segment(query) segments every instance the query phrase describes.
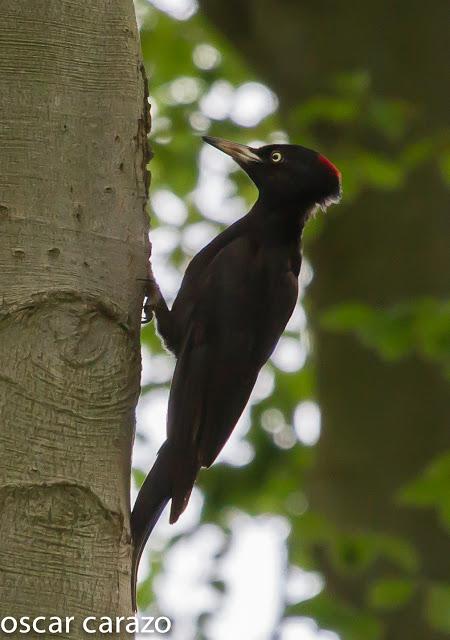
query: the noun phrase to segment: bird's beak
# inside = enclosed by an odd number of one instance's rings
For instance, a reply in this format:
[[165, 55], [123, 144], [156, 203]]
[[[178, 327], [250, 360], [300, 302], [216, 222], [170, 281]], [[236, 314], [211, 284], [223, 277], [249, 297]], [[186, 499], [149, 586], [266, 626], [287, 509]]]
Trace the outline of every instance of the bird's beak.
[[254, 162], [261, 162], [261, 158], [257, 155], [253, 149], [245, 145], [240, 144], [215, 137], [203, 136], [203, 140], [207, 143], [215, 147], [230, 156], [239, 163], [241, 162], [245, 163]]

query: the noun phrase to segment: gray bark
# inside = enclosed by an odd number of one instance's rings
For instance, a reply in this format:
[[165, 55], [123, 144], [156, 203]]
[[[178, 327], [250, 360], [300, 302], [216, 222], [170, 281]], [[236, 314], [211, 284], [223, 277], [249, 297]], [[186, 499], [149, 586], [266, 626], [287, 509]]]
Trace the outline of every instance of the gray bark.
[[[72, 616], [130, 615], [129, 567], [130, 563], [129, 496], [130, 462], [134, 431], [134, 413], [140, 382], [140, 311], [149, 250], [145, 208], [148, 187], [147, 164], [148, 103], [139, 50], [139, 40], [132, 0], [0, 0], [0, 521], [0, 616]], [[72, 630], [70, 638], [84, 637], [81, 631]]]

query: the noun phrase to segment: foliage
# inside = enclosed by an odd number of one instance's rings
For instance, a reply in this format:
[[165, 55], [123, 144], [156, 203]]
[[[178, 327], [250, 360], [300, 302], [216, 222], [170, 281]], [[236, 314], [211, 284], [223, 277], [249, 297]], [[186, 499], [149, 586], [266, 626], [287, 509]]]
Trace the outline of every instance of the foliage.
[[[345, 175], [345, 201], [336, 215], [345, 215], [345, 204], [364, 190], [395, 190], [401, 188], [410, 173], [433, 158], [446, 177], [450, 163], [442, 131], [431, 137], [410, 136], [420, 114], [415, 106], [397, 98], [378, 95], [366, 71], [347, 72], [329, 80], [329, 92], [313, 96], [283, 115], [273, 110], [247, 128], [232, 109], [241, 87], [257, 80], [227, 41], [197, 12], [182, 23], [148, 3], [140, 2], [142, 51], [149, 76], [153, 119], [151, 140], [154, 156], [151, 163], [153, 195], [164, 188], [183, 200], [187, 215], [172, 223], [164, 215], [152, 214], [153, 239], [158, 230], [170, 231], [176, 240], [163, 256], [166, 268], [179, 276], [194, 249], [186, 240], [191, 229], [198, 229], [207, 213], [199, 210], [195, 190], [199, 183], [201, 142], [195, 134], [206, 133], [245, 142], [253, 140], [289, 140], [289, 134], [314, 148], [326, 127], [327, 151]], [[337, 630], [343, 640], [382, 639], [383, 614], [406, 605], [421, 585], [419, 553], [408, 540], [373, 531], [355, 531], [351, 527], [339, 529], [311, 510], [304, 493], [305, 479], [315, 460], [315, 448], [303, 443], [296, 430], [296, 411], [302, 401], [317, 401], [312, 345], [308, 326], [298, 321], [286, 334], [307, 358], [292, 371], [273, 358], [265, 372], [273, 386], [252, 403], [250, 413], [251, 431], [243, 435], [252, 453], [246, 463], [234, 466], [221, 462], [200, 477], [200, 485], [206, 496], [201, 518], [194, 531], [204, 523], [214, 523], [222, 528], [227, 541], [218, 559], [222, 558], [230, 543], [232, 514], [240, 511], [253, 515], [275, 513], [291, 522], [286, 547], [291, 565], [313, 570], [318, 552], [323, 552], [336, 571], [350, 579], [355, 574], [367, 576], [367, 589], [357, 610], [325, 590], [309, 600], [286, 606], [285, 616], [297, 615], [314, 617], [322, 628]], [[345, 301], [323, 313], [322, 324], [327, 331], [350, 333], [387, 361], [413, 356], [438, 364], [446, 374], [450, 374], [450, 309], [448, 301], [431, 299], [401, 301], [387, 309], [372, 308], [357, 301]], [[433, 507], [448, 528], [450, 523], [449, 457], [446, 453], [420, 476], [399, 491], [398, 500], [410, 508]], [[444, 584], [427, 585], [426, 615], [434, 627], [448, 630], [449, 592]], [[229, 168], [222, 176], [232, 197], [237, 193], [250, 203], [255, 191], [242, 174]], [[138, 596], [142, 607], [152, 604], [153, 579], [161, 567], [161, 554], [152, 553], [152, 575], [142, 583]], [[151, 324], [143, 330], [143, 343], [152, 357], [160, 357], [164, 352]], [[309, 227], [305, 239], [307, 247], [320, 233], [324, 221], [319, 216]], [[207, 102], [215, 92], [223, 97], [223, 112], [214, 114]], [[170, 374], [162, 381], [146, 383], [144, 392], [168, 386]], [[227, 221], [219, 217], [210, 219], [209, 233], [214, 233]], [[199, 633], [206, 634], [208, 614], [199, 621]], [[297, 313], [304, 316], [303, 299], [307, 286], [305, 281]], [[139, 486], [145, 475], [136, 469], [134, 479]], [[368, 132], [377, 143], [369, 147]]]
[[400, 503], [417, 507], [430, 507], [436, 509], [443, 525], [450, 531], [450, 452], [446, 452], [427, 467], [422, 474], [400, 490], [398, 498]]
[[429, 621], [433, 627], [445, 633], [450, 633], [450, 584], [432, 584], [428, 590], [426, 613]]
[[336, 630], [342, 637], [348, 640], [379, 640], [381, 637], [381, 625], [374, 615], [368, 614], [362, 610], [356, 610], [340, 602], [326, 594], [320, 594], [313, 599], [305, 603], [301, 603], [294, 608], [294, 613], [314, 617], [320, 624], [323, 628]]
[[442, 365], [446, 373], [450, 377], [450, 302], [433, 299], [425, 299], [399, 304], [389, 309], [374, 309], [358, 303], [348, 303], [337, 306], [324, 312], [322, 319], [323, 326], [330, 330], [355, 333], [364, 344], [377, 350], [384, 359], [396, 360], [411, 354], [435, 361]]

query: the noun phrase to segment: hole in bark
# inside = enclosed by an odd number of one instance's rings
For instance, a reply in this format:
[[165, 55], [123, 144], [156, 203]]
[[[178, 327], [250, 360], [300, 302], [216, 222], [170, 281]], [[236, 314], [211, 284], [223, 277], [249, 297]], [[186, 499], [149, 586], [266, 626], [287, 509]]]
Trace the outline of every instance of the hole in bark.
[[74, 215], [77, 220], [77, 221], [81, 221], [82, 215], [82, 208], [80, 204], [79, 204], [75, 206]]
[[55, 258], [59, 257], [60, 253], [61, 253], [59, 248], [55, 247], [52, 248], [48, 250], [48, 254], [50, 258]]

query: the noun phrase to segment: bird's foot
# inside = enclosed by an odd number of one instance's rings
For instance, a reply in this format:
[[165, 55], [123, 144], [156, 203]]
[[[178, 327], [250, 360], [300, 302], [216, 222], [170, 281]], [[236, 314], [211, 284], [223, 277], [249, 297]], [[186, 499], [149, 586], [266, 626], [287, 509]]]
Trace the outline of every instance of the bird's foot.
[[160, 304], [162, 299], [162, 295], [160, 290], [158, 286], [154, 280], [149, 280], [148, 284], [146, 288], [146, 296], [144, 300], [142, 324], [147, 324], [153, 319], [155, 310]]
[[158, 285], [156, 284], [150, 263], [149, 263], [148, 272], [148, 279], [145, 280], [145, 297], [143, 307], [143, 314], [141, 324], [148, 324], [153, 318], [155, 309], [161, 301], [162, 295]]
[[144, 302], [142, 312], [141, 322], [141, 326], [147, 324], [152, 321], [153, 317], [154, 317], [153, 306], [148, 297], [144, 299]]

